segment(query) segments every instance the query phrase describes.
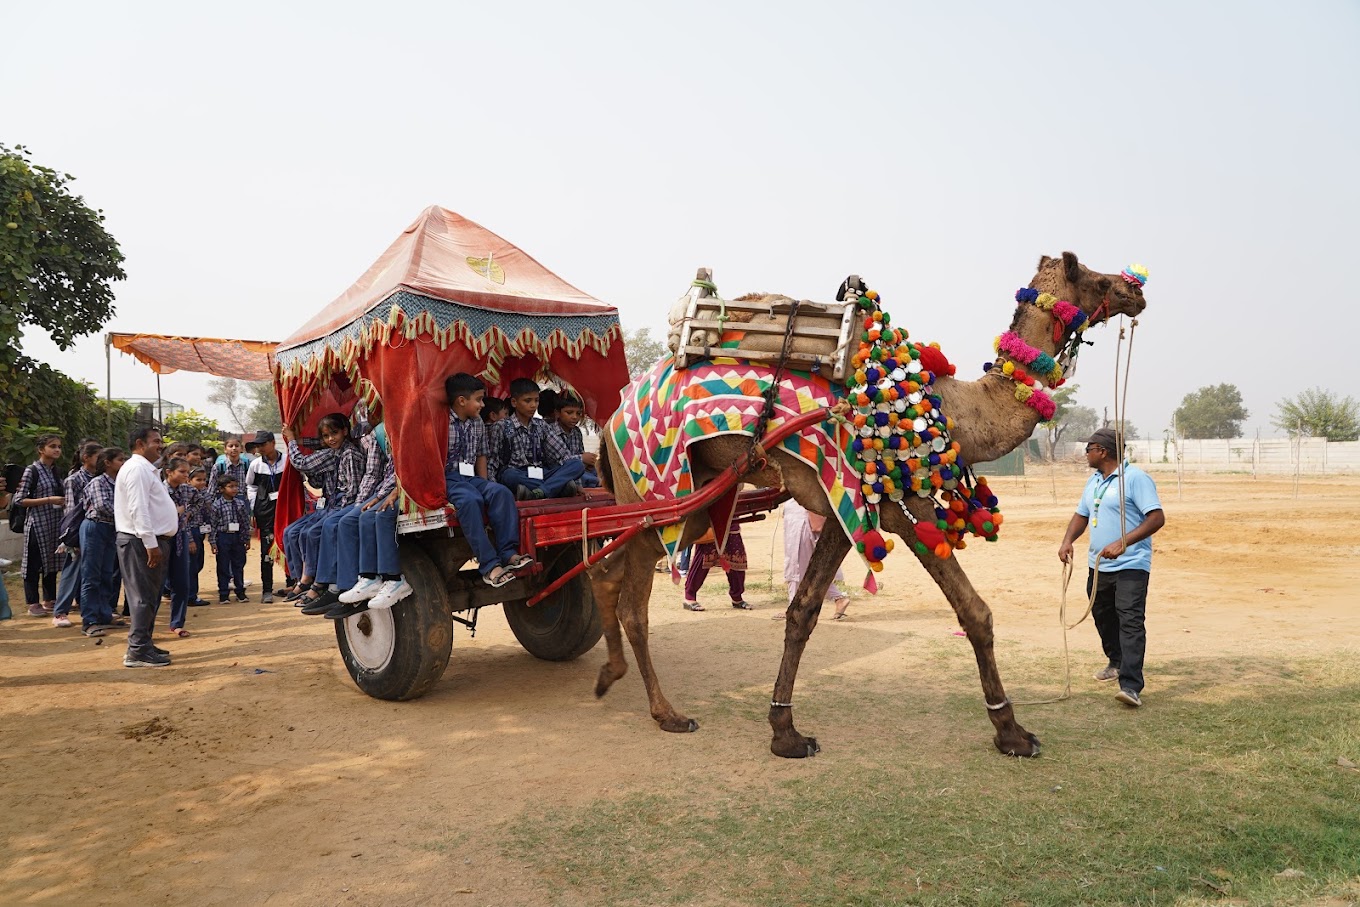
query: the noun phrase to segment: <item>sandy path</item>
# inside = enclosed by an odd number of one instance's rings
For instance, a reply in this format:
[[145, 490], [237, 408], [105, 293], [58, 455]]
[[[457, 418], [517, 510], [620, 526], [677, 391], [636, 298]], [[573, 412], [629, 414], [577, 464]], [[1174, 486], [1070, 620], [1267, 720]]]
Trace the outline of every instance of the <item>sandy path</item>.
[[[683, 613], [667, 577], [658, 577], [652, 617], [657, 665], [672, 701], [703, 724], [699, 734], [672, 737], [654, 729], [635, 671], [599, 702], [589, 695], [604, 647], [568, 664], [539, 663], [517, 645], [496, 608], [486, 610], [476, 640], [459, 627], [451, 667], [431, 695], [410, 704], [383, 703], [361, 695], [342, 670], [329, 624], [299, 617], [289, 605], [230, 605], [190, 610], [191, 640], [160, 640], [176, 657], [169, 670], [123, 670], [119, 639], [102, 644], [24, 617], [0, 625], [0, 832], [0, 903], [90, 904], [148, 902], [308, 904], [441, 902], [503, 904], [559, 903], [500, 846], [495, 834], [505, 821], [548, 807], [574, 805], [666, 783], [701, 787], [714, 770], [736, 783], [763, 784], [827, 770], [827, 758], [792, 763], [770, 757], [763, 705], [777, 666], [782, 627], [768, 618], [782, 603], [768, 587], [751, 595], [759, 610]], [[1297, 501], [1287, 481], [1200, 475], [1178, 501], [1172, 477], [1161, 476], [1169, 526], [1158, 538], [1150, 611], [1149, 702], [1177, 678], [1157, 665], [1180, 659], [1354, 651], [1360, 638], [1360, 550], [1347, 530], [1360, 503], [1360, 479], [1305, 483]], [[1003, 672], [1016, 699], [1054, 694], [1062, 676], [1034, 672], [1032, 665], [1059, 655], [1056, 546], [1084, 476], [1072, 470], [1058, 476], [1060, 503], [1053, 503], [1048, 476], [994, 480], [1008, 518], [1001, 542], [962, 551], [964, 565], [994, 609]], [[941, 595], [902, 552], [889, 558], [884, 590], [875, 600], [858, 593], [848, 621], [819, 626], [804, 663], [799, 693], [814, 698], [820, 678], [853, 674], [872, 697], [876, 678], [916, 677], [928, 685], [932, 658], [963, 664], [972, 658]], [[773, 520], [747, 528], [753, 585], [766, 581]], [[1098, 643], [1089, 622], [1070, 634], [1078, 684], [1098, 665]], [[980, 712], [955, 730], [988, 747], [990, 731]], [[723, 602], [720, 574], [705, 589], [710, 606]], [[1026, 666], [1007, 674], [1007, 656]]]

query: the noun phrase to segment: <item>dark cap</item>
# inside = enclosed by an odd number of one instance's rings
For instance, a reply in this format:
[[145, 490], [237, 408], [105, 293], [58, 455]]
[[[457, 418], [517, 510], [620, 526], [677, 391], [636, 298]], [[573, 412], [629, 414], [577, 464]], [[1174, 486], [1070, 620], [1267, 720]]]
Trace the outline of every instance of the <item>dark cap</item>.
[[244, 446], [247, 451], [253, 447], [257, 447], [269, 442], [274, 441], [275, 437], [273, 433], [265, 430], [259, 430], [252, 439], [245, 442]]
[[1088, 439], [1086, 445], [1096, 444], [1109, 453], [1117, 457], [1120, 453], [1118, 438], [1114, 429], [1110, 428], [1102, 428], [1095, 431]]

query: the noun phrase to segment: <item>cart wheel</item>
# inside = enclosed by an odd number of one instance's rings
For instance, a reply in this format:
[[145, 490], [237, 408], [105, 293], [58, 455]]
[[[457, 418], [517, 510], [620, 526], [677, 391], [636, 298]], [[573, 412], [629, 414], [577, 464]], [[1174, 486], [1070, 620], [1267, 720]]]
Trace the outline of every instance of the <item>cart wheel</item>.
[[[551, 661], [566, 661], [575, 659], [591, 649], [602, 636], [602, 622], [595, 604], [592, 585], [587, 575], [583, 573], [576, 576], [551, 596], [531, 607], [522, 600], [504, 602], [503, 608], [510, 628], [524, 648], [538, 658]], [[540, 588], [549, 584], [581, 561], [581, 551], [578, 543], [543, 550], [540, 558], [548, 567], [539, 577]]]
[[337, 642], [346, 667], [358, 687], [372, 697], [385, 700], [411, 700], [424, 695], [442, 675], [450, 660], [452, 640], [452, 620], [444, 580], [427, 554], [416, 545], [403, 547], [401, 558], [404, 575], [413, 588], [413, 593], [391, 609], [368, 610], [336, 623]]

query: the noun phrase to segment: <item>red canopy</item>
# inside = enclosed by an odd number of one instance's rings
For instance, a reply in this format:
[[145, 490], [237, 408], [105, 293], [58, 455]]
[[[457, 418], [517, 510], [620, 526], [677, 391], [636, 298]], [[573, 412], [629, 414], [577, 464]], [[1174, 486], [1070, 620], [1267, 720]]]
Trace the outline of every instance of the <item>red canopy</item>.
[[[448, 408], [443, 389], [444, 377], [463, 370], [484, 377], [493, 395], [504, 395], [510, 381], [520, 376], [559, 383], [580, 395], [590, 416], [600, 422], [613, 413], [629, 380], [617, 311], [571, 286], [507, 240], [449, 210], [430, 206], [350, 288], [276, 348], [277, 384], [284, 423], [309, 435], [321, 415], [338, 409], [347, 412], [359, 398], [383, 413], [403, 491], [411, 502], [424, 508], [443, 507]], [[301, 511], [300, 484], [291, 508], [284, 488], [276, 532]]]

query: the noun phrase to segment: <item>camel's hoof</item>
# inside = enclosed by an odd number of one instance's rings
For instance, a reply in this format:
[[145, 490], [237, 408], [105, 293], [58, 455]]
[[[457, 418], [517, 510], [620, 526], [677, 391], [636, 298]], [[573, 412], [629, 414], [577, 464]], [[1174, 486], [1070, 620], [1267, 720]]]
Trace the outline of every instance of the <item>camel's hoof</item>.
[[1026, 733], [1024, 742], [1017, 744], [1005, 744], [999, 738], [995, 741], [995, 745], [1002, 754], [1020, 758], [1038, 758], [1041, 753], [1041, 747], [1039, 739], [1033, 733]]
[[772, 742], [771, 750], [775, 755], [785, 758], [808, 758], [816, 756], [821, 750], [820, 746], [815, 738], [799, 736], [791, 740], [784, 740], [778, 737]]
[[615, 676], [611, 670], [609, 664], [605, 663], [601, 668], [594, 691], [595, 696], [598, 698], [603, 697], [608, 691], [614, 682], [620, 678], [622, 674]]
[[691, 733], [697, 731], [700, 726], [696, 720], [681, 716], [660, 721], [659, 724], [662, 730], [673, 733]]

